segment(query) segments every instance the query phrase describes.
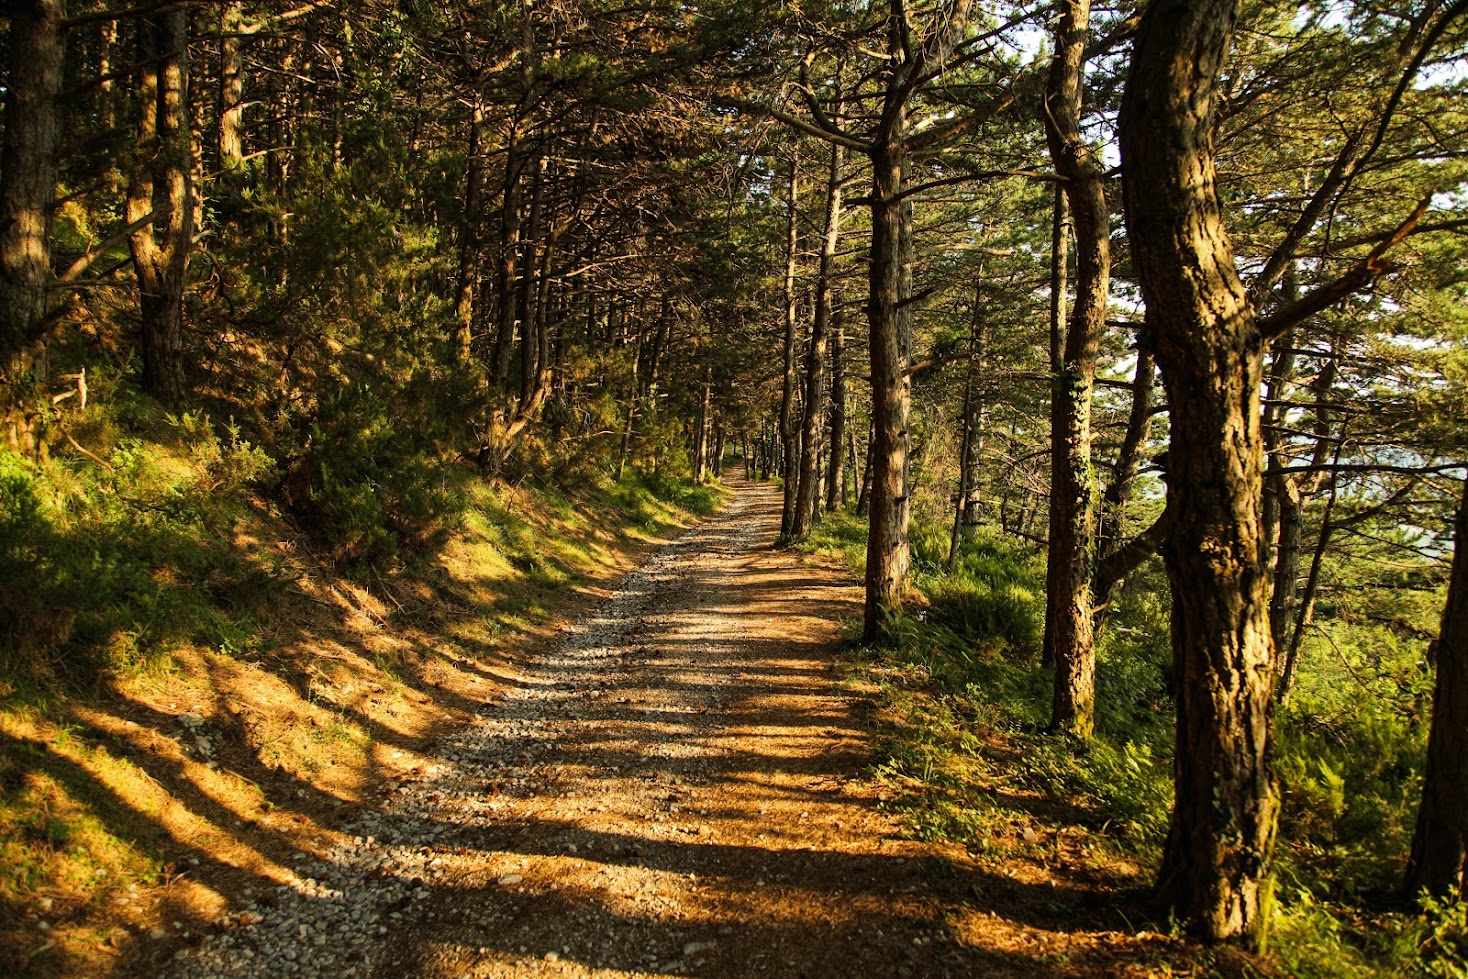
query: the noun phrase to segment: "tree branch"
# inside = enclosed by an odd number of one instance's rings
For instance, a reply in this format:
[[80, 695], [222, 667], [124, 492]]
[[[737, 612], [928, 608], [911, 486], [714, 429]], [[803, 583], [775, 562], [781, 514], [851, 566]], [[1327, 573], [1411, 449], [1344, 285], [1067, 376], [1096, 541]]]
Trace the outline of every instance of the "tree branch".
[[80, 275], [88, 268], [103, 254], [126, 239], [135, 232], [157, 220], [165, 218], [172, 212], [171, 206], [159, 210], [155, 210], [134, 221], [116, 232], [100, 244], [89, 248], [87, 252], [74, 261], [57, 279], [55, 287], [61, 287], [76, 282]]
[[767, 116], [793, 128], [804, 134], [841, 145], [856, 152], [870, 154], [871, 146], [842, 132], [823, 129], [817, 124], [762, 103], [730, 96], [716, 96], [715, 103], [754, 114]]
[[1432, 195], [1428, 195], [1421, 200], [1411, 215], [1383, 240], [1363, 259], [1339, 278], [1316, 289], [1302, 298], [1279, 309], [1258, 321], [1258, 329], [1266, 342], [1271, 341], [1309, 317], [1327, 309], [1343, 299], [1367, 287], [1392, 266], [1382, 259], [1386, 252], [1410, 235], [1430, 206]]

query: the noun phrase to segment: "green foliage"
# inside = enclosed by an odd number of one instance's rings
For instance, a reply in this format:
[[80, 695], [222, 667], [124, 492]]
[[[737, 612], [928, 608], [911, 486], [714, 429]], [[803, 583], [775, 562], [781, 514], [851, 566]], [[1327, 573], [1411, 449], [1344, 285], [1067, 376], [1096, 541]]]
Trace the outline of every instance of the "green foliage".
[[231, 426], [219, 432], [202, 416], [185, 415], [169, 421], [160, 434], [167, 442], [122, 438], [109, 453], [106, 470], [85, 461], [72, 467], [55, 460], [38, 466], [0, 449], [0, 577], [27, 586], [0, 590], [0, 670], [9, 677], [37, 680], [55, 676], [86, 684], [109, 672], [128, 673], [155, 667], [171, 644], [188, 641], [212, 643], [238, 641], [243, 608], [229, 614], [224, 609], [257, 590], [267, 572], [237, 555], [229, 538], [234, 520], [248, 503], [249, 489], [270, 473], [270, 459]]
[[1101, 737], [1082, 742], [1062, 741], [1047, 738], [1032, 745], [1022, 761], [1023, 778], [1029, 785], [1052, 798], [1068, 800], [1091, 809], [1100, 822], [1098, 826], [1129, 845], [1139, 855], [1155, 854], [1166, 836], [1172, 799], [1169, 757], [1146, 742], [1126, 741], [1118, 743]]
[[938, 554], [947, 555], [947, 537], [924, 532], [915, 548], [915, 563], [920, 570], [912, 576], [914, 584], [928, 598], [927, 621], [950, 630], [986, 655], [1032, 656], [1038, 653], [1043, 627], [1044, 598], [1043, 569], [1032, 552], [985, 533], [962, 545], [953, 573], [941, 571]]
[[398, 391], [382, 391], [367, 384], [351, 384], [324, 400], [312, 419], [303, 445], [289, 462], [284, 485], [286, 502], [328, 546], [338, 560], [384, 566], [398, 560], [404, 551], [421, 553], [440, 543], [462, 513], [463, 494], [457, 484], [461, 477], [450, 463], [436, 456], [431, 436], [421, 427], [399, 424]]

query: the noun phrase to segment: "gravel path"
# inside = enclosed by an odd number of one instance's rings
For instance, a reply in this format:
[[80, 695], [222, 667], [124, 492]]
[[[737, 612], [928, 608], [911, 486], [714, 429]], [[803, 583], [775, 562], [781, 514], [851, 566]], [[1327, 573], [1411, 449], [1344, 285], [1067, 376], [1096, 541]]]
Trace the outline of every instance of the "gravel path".
[[838, 619], [858, 612], [859, 593], [847, 578], [769, 548], [778, 522], [779, 495], [770, 487], [742, 485], [731, 505], [630, 573], [600, 610], [568, 627], [556, 646], [510, 679], [506, 694], [440, 747], [418, 781], [388, 788], [388, 801], [347, 828], [350, 840], [323, 859], [302, 858], [293, 881], [240, 910], [234, 927], [181, 954], [173, 973], [180, 977], [388, 976], [891, 975], [963, 974], [944, 932], [942, 903], [928, 895], [917, 845], [897, 841], [861, 772], [864, 739], [855, 703], [834, 689], [832, 672]]

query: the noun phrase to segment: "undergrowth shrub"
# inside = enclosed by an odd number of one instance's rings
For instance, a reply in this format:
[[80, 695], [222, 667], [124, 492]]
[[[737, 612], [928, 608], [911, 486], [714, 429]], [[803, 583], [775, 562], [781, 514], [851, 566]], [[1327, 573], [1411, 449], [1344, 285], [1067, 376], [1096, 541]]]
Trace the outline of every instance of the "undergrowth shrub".
[[325, 400], [305, 422], [299, 448], [288, 458], [282, 488], [284, 501], [338, 561], [383, 566], [436, 546], [456, 526], [465, 505], [458, 470], [436, 452], [431, 429], [397, 423], [399, 399], [408, 395], [405, 390], [351, 382]]
[[153, 441], [130, 437], [119, 440], [102, 464], [53, 460], [38, 465], [0, 449], [0, 577], [22, 586], [0, 589], [0, 670], [14, 681], [57, 679], [89, 684], [109, 673], [132, 673], [156, 665], [173, 643], [239, 641], [240, 622], [229, 610], [234, 595], [256, 592], [267, 572], [238, 554], [231, 539], [234, 519], [247, 504], [247, 490], [271, 471], [271, 460], [231, 426], [219, 431], [200, 415], [171, 418]]

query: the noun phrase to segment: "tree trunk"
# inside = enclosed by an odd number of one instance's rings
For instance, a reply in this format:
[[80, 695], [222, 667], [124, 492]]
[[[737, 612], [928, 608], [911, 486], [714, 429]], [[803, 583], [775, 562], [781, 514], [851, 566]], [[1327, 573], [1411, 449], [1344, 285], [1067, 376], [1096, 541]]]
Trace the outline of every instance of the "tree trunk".
[[778, 425], [782, 451], [781, 467], [784, 480], [780, 540], [788, 540], [794, 528], [797, 487], [799, 432], [797, 421], [797, 301], [796, 288], [798, 264], [798, 198], [799, 194], [798, 159], [792, 150], [788, 183], [786, 261], [784, 281], [784, 330], [782, 395]]
[[500, 238], [495, 281], [497, 304], [496, 331], [491, 361], [493, 385], [502, 390], [508, 390], [511, 357], [517, 330], [516, 318], [517, 304], [517, 272], [519, 264], [521, 233], [520, 195], [519, 184], [524, 162], [516, 134], [512, 129], [507, 142], [500, 217]]
[[[1294, 600], [1300, 551], [1300, 508], [1297, 500], [1292, 516], [1294, 525], [1290, 540], [1285, 538], [1287, 523], [1281, 522], [1281, 572], [1290, 575], [1289, 602], [1281, 613], [1281, 630], [1292, 620], [1293, 626], [1289, 632], [1276, 693], [1277, 701], [1285, 703], [1294, 682], [1304, 633], [1312, 620], [1325, 557], [1333, 529], [1332, 521], [1337, 500], [1339, 485], [1337, 473], [1331, 471], [1329, 492], [1303, 593], [1292, 617], [1287, 613]], [[1270, 606], [1271, 630], [1275, 627], [1276, 600], [1281, 593], [1277, 582]], [[1286, 556], [1283, 550], [1285, 543], [1292, 544], [1292, 553]], [[1340, 443], [1333, 462], [1338, 465]]]
[[1212, 130], [1216, 88], [1237, 16], [1237, 0], [1152, 0], [1139, 26], [1133, 60], [1122, 103], [1119, 126], [1128, 230], [1136, 273], [1147, 308], [1147, 333], [1168, 393], [1173, 433], [1167, 461], [1169, 506], [1177, 519], [1163, 552], [1173, 596], [1171, 628], [1177, 701], [1174, 810], [1157, 886], [1159, 896], [1190, 931], [1207, 941], [1235, 940], [1261, 946], [1269, 914], [1269, 875], [1278, 809], [1274, 780], [1272, 715], [1275, 654], [1268, 623], [1269, 582], [1261, 547], [1262, 450], [1260, 396], [1264, 342], [1236, 270], [1233, 249], [1224, 229], [1215, 179]]
[[981, 304], [981, 286], [976, 283], [971, 322], [970, 349], [963, 396], [959, 453], [960, 469], [948, 558], [945, 566], [950, 573], [956, 569], [962, 545], [973, 538], [980, 520], [981, 484], [979, 476], [987, 417], [987, 402], [982, 386], [987, 364], [987, 332]]
[[139, 155], [126, 202], [126, 217], [130, 224], [143, 220], [151, 211], [156, 215], [152, 223], [131, 234], [130, 243], [140, 294], [143, 382], [146, 389], [167, 404], [179, 404], [185, 391], [182, 356], [183, 294], [193, 231], [193, 190], [190, 179], [191, 150], [188, 120], [188, 13], [181, 8], [139, 19]]
[[55, 195], [61, 128], [59, 97], [62, 81], [64, 3], [59, 0], [28, 0], [10, 6], [10, 68], [4, 108], [4, 141], [0, 151], [0, 409], [3, 413], [6, 443], [27, 455], [41, 450], [39, 405], [48, 373], [42, 340], [49, 313], [47, 289], [51, 274], [50, 230], [52, 205]]
[[847, 440], [849, 436], [847, 423], [848, 397], [844, 360], [845, 341], [843, 315], [840, 311], [833, 311], [830, 352], [831, 364], [831, 397], [829, 413], [829, 425], [831, 442], [826, 489], [826, 512], [833, 512], [845, 503], [846, 496]]
[[1081, 135], [1081, 113], [1085, 46], [1089, 35], [1090, 0], [1066, 0], [1056, 30], [1056, 51], [1050, 74], [1046, 118], [1049, 149], [1069, 203], [1076, 236], [1076, 276], [1074, 304], [1062, 346], [1060, 370], [1052, 388], [1052, 521], [1050, 525], [1047, 570], [1055, 585], [1048, 591], [1055, 603], [1047, 608], [1055, 664], [1051, 727], [1057, 731], [1088, 738], [1094, 729], [1095, 665], [1091, 579], [1094, 570], [1097, 498], [1098, 494], [1092, 456], [1090, 419], [1097, 355], [1105, 327], [1110, 278], [1109, 217], [1101, 164]]
[[865, 454], [865, 460], [862, 468], [856, 510], [857, 516], [869, 516], [870, 505], [873, 477], [873, 454], [875, 450], [874, 425], [869, 417], [869, 428]]
[[[1308, 481], [1279, 471], [1289, 462], [1275, 453], [1265, 477], [1272, 476], [1276, 493], [1269, 494], [1270, 483], [1266, 483], [1265, 525], [1268, 530], [1272, 510], [1276, 534], [1271, 582], [1270, 621], [1276, 650], [1282, 651], [1284, 659], [1275, 698], [1282, 703], [1287, 699], [1294, 677], [1304, 631], [1311, 618], [1324, 555], [1332, 531], [1331, 520], [1337, 498], [1338, 476], [1332, 471]], [[1337, 368], [1336, 342], [1333, 338], [1329, 357], [1321, 367], [1314, 382], [1314, 424], [1315, 444], [1310, 462], [1317, 470], [1326, 467], [1333, 453], [1337, 463], [1344, 437], [1335, 440], [1330, 408]], [[1306, 495], [1314, 496], [1325, 480], [1329, 480], [1329, 496], [1302, 599], [1298, 571], [1303, 553], [1302, 516]], [[1292, 293], [1293, 275], [1285, 275], [1286, 296]]]
[[[625, 419], [622, 438], [616, 466], [615, 477], [619, 483], [623, 478], [626, 464], [630, 455], [639, 398], [641, 394], [639, 378], [639, 371], [645, 332], [640, 322], [636, 337], [636, 343], [630, 366], [630, 379]], [[666, 315], [668, 301], [664, 300], [664, 315]]]
[[540, 377], [538, 368], [539, 354], [539, 337], [537, 331], [539, 312], [536, 301], [541, 276], [543, 203], [546, 162], [544, 155], [537, 154], [534, 165], [526, 230], [521, 239], [522, 255], [515, 301], [519, 326], [520, 403], [524, 404], [532, 398]]
[[[872, 157], [870, 289], [868, 314], [872, 391], [872, 448], [869, 466], [871, 477], [863, 639], [869, 642], [883, 638], [887, 614], [899, 609], [909, 568], [908, 421], [911, 384], [908, 377], [910, 308], [906, 303], [910, 293], [910, 269], [904, 269], [904, 204], [902, 197], [906, 151], [900, 118], [886, 141], [875, 146]], [[900, 106], [893, 110], [900, 116], [905, 110]]]
[[822, 442], [822, 425], [826, 417], [825, 382], [828, 340], [833, 312], [833, 282], [835, 258], [839, 242], [842, 211], [842, 172], [845, 154], [841, 146], [831, 143], [823, 234], [816, 290], [816, 305], [808, 349], [798, 488], [791, 537], [802, 540], [809, 535], [818, 503], [817, 464]]
[[460, 363], [467, 365], [473, 362], [473, 333], [475, 322], [475, 299], [480, 271], [483, 165], [481, 150], [484, 110], [481, 101], [476, 97], [471, 112], [466, 163], [464, 211], [461, 221], [458, 290], [456, 300], [456, 341]]
[[[1061, 187], [1055, 186], [1052, 221], [1052, 249], [1050, 273], [1050, 319], [1049, 344], [1051, 401], [1055, 401], [1063, 367], [1069, 284], [1069, 242], [1073, 232], [1068, 198]], [[1047, 610], [1057, 606], [1062, 599], [1055, 593], [1060, 581], [1047, 572], [1046, 587], [1046, 617], [1042, 641], [1041, 664], [1052, 668], [1055, 663], [1054, 621]], [[1061, 518], [1059, 511], [1060, 497], [1052, 485], [1047, 503], [1049, 524], [1054, 526]], [[1051, 411], [1051, 437], [1052, 457], [1063, 449], [1063, 433], [1054, 432], [1055, 414]]]
[[225, 172], [238, 168], [243, 162], [245, 154], [243, 136], [245, 70], [242, 4], [233, 0], [223, 5], [220, 12], [220, 54], [217, 147], [220, 171]]
[[962, 542], [964, 509], [964, 504], [973, 475], [970, 466], [970, 447], [974, 439], [972, 408], [974, 397], [974, 381], [976, 370], [971, 349], [965, 379], [963, 400], [960, 414], [959, 465], [958, 483], [954, 498], [954, 516], [950, 536], [950, 545], [944, 569], [951, 575], [956, 569]]
[[1405, 893], [1411, 898], [1424, 891], [1441, 898], [1468, 897], [1468, 808], [1463, 801], [1468, 798], [1468, 545], [1468, 480], [1466, 480], [1455, 522], [1455, 548], [1448, 593], [1437, 643], [1437, 673], [1422, 798], [1404, 883]]
[[1142, 456], [1151, 428], [1155, 365], [1151, 352], [1139, 349], [1131, 391], [1131, 402], [1126, 430], [1118, 454], [1113, 477], [1103, 494], [1098, 532], [1098, 552], [1100, 556], [1092, 585], [1093, 604], [1097, 632], [1103, 627], [1110, 606], [1129, 569], [1118, 567], [1110, 560], [1122, 552], [1126, 509], [1131, 498]]
[[709, 438], [711, 393], [712, 383], [710, 373], [706, 370], [705, 379], [702, 385], [701, 398], [695, 422], [695, 429], [693, 433], [693, 475], [695, 482], [702, 483], [707, 480], [709, 465]]

